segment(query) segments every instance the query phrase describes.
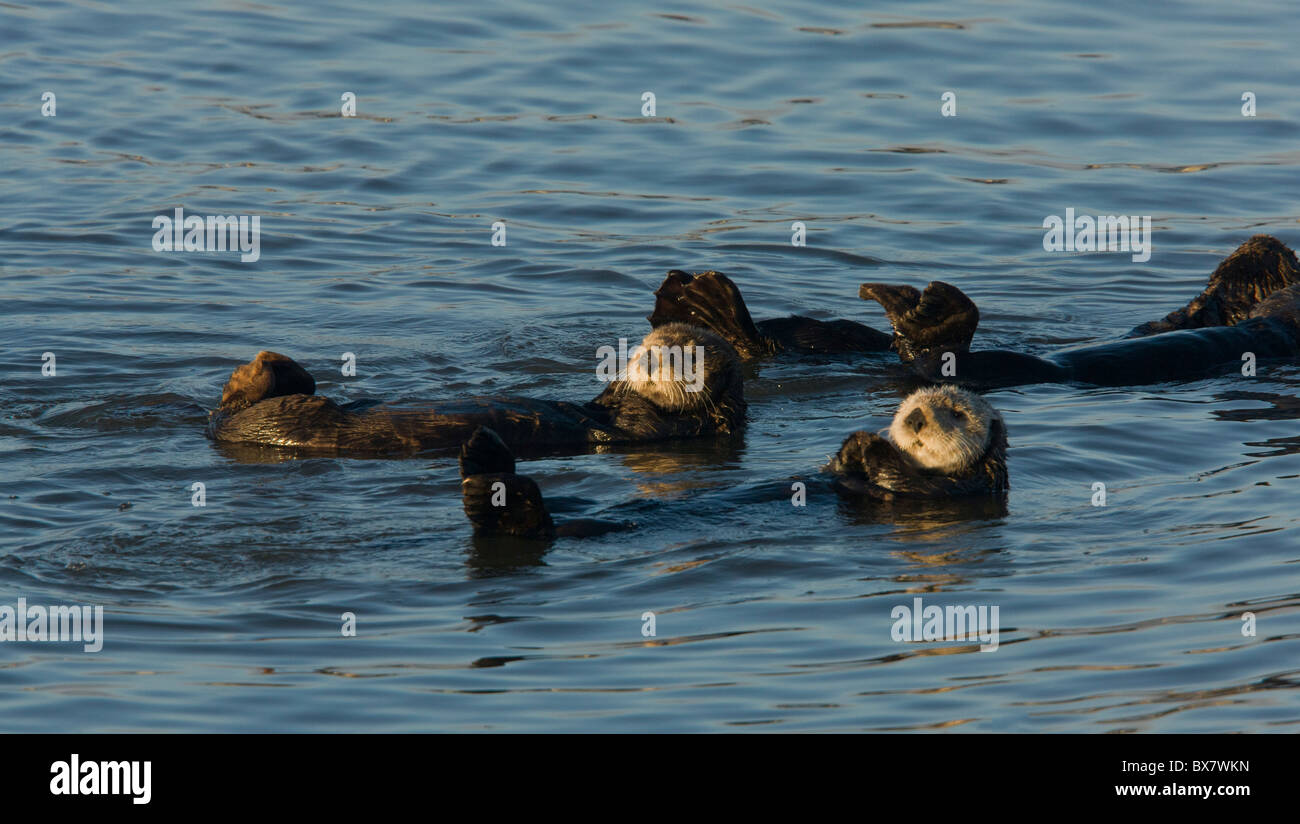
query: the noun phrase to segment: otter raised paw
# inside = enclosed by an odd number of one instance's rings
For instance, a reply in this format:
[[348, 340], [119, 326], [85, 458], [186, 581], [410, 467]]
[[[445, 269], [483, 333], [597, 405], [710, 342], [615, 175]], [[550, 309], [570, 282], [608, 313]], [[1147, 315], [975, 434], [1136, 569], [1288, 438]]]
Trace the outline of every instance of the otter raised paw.
[[498, 435], [490, 429], [479, 427], [461, 449], [459, 462], [462, 479], [462, 495], [464, 509], [477, 534], [498, 534], [540, 539], [550, 539], [556, 537], [556, 528], [547, 510], [539, 488], [530, 478], [515, 474], [514, 456]]
[[515, 459], [509, 448], [496, 432], [486, 427], [479, 427], [461, 448], [459, 463], [462, 479], [462, 499], [465, 512], [478, 536], [494, 535], [539, 540], [551, 540], [558, 537], [589, 537], [632, 528], [634, 524], [593, 519], [579, 519], [556, 524], [549, 513], [540, 490], [532, 479], [515, 473]]

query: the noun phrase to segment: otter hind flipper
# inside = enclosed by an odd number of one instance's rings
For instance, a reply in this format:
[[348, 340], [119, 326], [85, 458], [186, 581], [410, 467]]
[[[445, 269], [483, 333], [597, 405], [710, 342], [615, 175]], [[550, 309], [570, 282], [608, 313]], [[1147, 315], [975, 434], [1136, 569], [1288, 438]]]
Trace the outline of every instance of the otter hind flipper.
[[493, 534], [547, 540], [556, 537], [556, 528], [546, 508], [539, 488], [530, 478], [513, 474], [478, 474], [462, 480], [462, 499], [465, 512], [477, 535]]
[[635, 528], [634, 522], [594, 519], [578, 519], [556, 524], [550, 516], [539, 488], [530, 478], [515, 473], [515, 459], [504, 441], [491, 429], [480, 426], [462, 447], [459, 460], [462, 477], [462, 495], [464, 509], [477, 535], [504, 535], [523, 538], [549, 540], [559, 537], [587, 538]]
[[939, 281], [931, 281], [922, 293], [913, 287], [874, 283], [862, 284], [858, 293], [862, 299], [874, 301], [882, 305], [895, 332], [894, 346], [905, 361], [934, 356], [944, 352], [966, 352], [979, 323], [979, 311], [973, 301], [955, 286]]
[[647, 318], [654, 328], [673, 322], [703, 327], [717, 334], [733, 346], [742, 358], [751, 358], [774, 353], [776, 346], [759, 332], [735, 284], [724, 274], [714, 271], [692, 274], [679, 270], [671, 270], [655, 293], [656, 299], [654, 310]]

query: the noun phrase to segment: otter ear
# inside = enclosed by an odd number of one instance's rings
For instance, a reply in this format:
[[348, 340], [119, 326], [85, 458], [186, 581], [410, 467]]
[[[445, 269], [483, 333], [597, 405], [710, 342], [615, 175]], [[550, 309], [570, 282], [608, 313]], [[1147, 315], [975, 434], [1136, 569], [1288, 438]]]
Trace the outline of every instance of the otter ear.
[[224, 387], [220, 407], [234, 411], [245, 408], [267, 398], [296, 394], [314, 394], [315, 382], [309, 373], [287, 356], [268, 351], [262, 351], [249, 363], [236, 368]]
[[906, 360], [941, 351], [966, 352], [978, 325], [979, 313], [973, 301], [956, 287], [940, 281], [932, 281], [922, 293], [911, 287], [872, 283], [862, 284], [858, 295], [863, 299], [876, 301], [881, 304], [896, 333], [899, 352]]
[[724, 274], [714, 271], [709, 271], [693, 275], [680, 270], [671, 270], [655, 293], [656, 299], [654, 310], [647, 318], [654, 328], [675, 322], [702, 327], [714, 332], [733, 346], [742, 357], [751, 357], [770, 351], [771, 347], [760, 334], [735, 284]]

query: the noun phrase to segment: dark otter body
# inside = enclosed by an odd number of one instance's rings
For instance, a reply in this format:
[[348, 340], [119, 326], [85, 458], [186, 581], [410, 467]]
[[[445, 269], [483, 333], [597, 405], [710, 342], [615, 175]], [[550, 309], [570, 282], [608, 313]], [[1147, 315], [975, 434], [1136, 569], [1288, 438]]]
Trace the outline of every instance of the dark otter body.
[[846, 353], [887, 351], [891, 342], [891, 336], [863, 324], [847, 320], [822, 321], [800, 316], [754, 322], [735, 284], [724, 274], [714, 271], [692, 274], [672, 269], [656, 292], [656, 305], [648, 319], [655, 328], [665, 323], [680, 322], [707, 328], [728, 341], [742, 358], [748, 359], [771, 356], [786, 351], [801, 353]]
[[632, 442], [731, 434], [744, 427], [746, 405], [737, 359], [726, 343], [706, 332], [700, 332], [706, 354], [705, 379], [700, 393], [679, 395], [685, 399], [679, 408], [666, 408], [639, 394], [629, 381], [613, 381], [597, 398], [583, 404], [522, 398], [481, 398], [427, 405], [341, 405], [315, 394], [315, 381], [302, 367], [284, 355], [265, 351], [235, 370], [225, 388], [219, 408], [211, 416], [207, 433], [219, 442], [291, 447], [316, 451], [363, 454], [410, 454], [460, 446], [480, 427], [489, 427], [514, 448], [584, 447], [590, 444]]
[[[636, 439], [636, 434], [622, 432], [613, 423], [614, 411], [596, 404], [581, 405], [525, 399], [475, 398], [460, 402], [417, 407], [379, 406], [359, 412], [320, 396], [298, 394], [269, 398], [235, 413], [220, 409], [212, 416], [208, 430], [215, 440], [236, 443], [255, 443], [326, 451], [380, 453], [414, 453], [458, 444], [479, 425], [499, 429], [511, 442], [546, 447], [564, 444]], [[651, 428], [648, 421], [636, 420], [642, 433]]]
[[929, 380], [986, 386], [1001, 386], [1043, 382], [1075, 383], [1108, 386], [1136, 385], [1204, 376], [1220, 370], [1227, 364], [1241, 364], [1244, 353], [1252, 353], [1257, 360], [1300, 356], [1300, 270], [1294, 252], [1273, 237], [1261, 235], [1251, 238], [1218, 266], [1203, 294], [1162, 320], [1140, 325], [1124, 340], [1060, 352], [1047, 358], [1003, 350], [968, 350], [980, 316], [974, 303], [956, 287], [935, 280], [922, 293], [913, 287], [871, 283], [861, 285], [860, 297], [882, 304], [895, 330], [894, 347], [902, 359]]

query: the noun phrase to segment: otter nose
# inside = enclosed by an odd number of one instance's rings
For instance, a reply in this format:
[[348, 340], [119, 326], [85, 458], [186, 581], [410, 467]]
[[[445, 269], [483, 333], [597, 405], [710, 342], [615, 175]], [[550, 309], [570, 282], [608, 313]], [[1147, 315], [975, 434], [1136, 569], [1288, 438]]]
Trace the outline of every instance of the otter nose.
[[924, 427], [926, 423], [926, 419], [922, 410], [918, 408], [913, 410], [905, 419], [905, 424], [912, 429], [913, 432], [919, 433]]

